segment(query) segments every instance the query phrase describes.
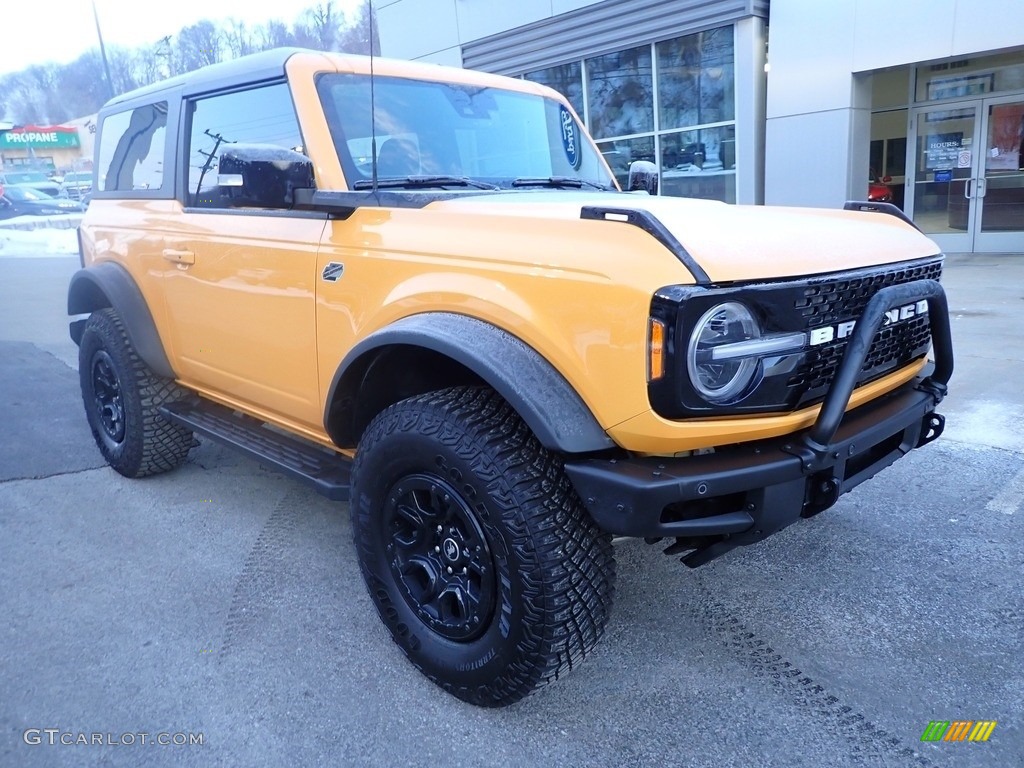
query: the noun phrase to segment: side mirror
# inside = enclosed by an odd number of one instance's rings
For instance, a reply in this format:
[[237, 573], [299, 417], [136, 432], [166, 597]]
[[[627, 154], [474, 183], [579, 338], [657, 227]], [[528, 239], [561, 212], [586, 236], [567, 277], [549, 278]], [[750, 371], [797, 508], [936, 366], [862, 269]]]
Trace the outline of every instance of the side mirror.
[[315, 187], [312, 163], [308, 157], [297, 151], [268, 145], [233, 144], [224, 146], [220, 153], [217, 182], [222, 201], [234, 207], [290, 208], [295, 204], [295, 189]]
[[647, 161], [640, 160], [630, 163], [627, 186], [627, 191], [645, 190], [651, 195], [656, 195], [658, 191], [659, 181], [657, 166], [653, 162]]

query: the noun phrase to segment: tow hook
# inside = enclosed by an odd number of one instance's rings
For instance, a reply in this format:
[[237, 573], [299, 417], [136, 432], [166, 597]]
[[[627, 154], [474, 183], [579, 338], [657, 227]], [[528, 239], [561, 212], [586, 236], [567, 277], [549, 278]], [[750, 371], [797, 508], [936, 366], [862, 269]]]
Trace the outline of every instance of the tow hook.
[[921, 434], [916, 447], [919, 448], [937, 439], [943, 432], [945, 424], [945, 417], [936, 413], [930, 413], [923, 418]]
[[834, 505], [840, 496], [841, 488], [841, 481], [833, 475], [820, 474], [813, 477], [808, 485], [808, 498], [801, 512], [801, 517], [808, 518], [817, 514]]

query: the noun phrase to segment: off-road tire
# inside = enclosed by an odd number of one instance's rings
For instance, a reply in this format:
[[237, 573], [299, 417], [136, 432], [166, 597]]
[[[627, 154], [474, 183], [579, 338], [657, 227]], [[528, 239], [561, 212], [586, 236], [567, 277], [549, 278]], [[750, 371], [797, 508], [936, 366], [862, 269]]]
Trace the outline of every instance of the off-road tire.
[[[87, 419], [98, 448], [111, 467], [126, 477], [137, 478], [173, 470], [184, 461], [193, 443], [192, 432], [169, 422], [159, 412], [159, 406], [185, 396], [185, 392], [171, 380], [156, 375], [135, 352], [120, 317], [114, 309], [106, 308], [93, 313], [85, 325], [79, 349], [79, 377]], [[112, 375], [115, 386], [106, 387]], [[106, 413], [100, 402], [107, 401]]]
[[[614, 594], [615, 565], [610, 536], [599, 530], [582, 505], [557, 456], [543, 448], [515, 411], [490, 388], [456, 387], [411, 398], [391, 406], [375, 417], [360, 440], [353, 472], [351, 512], [355, 545], [368, 592], [391, 635], [415, 666], [437, 685], [470, 704], [493, 707], [510, 705], [579, 664], [602, 637]], [[440, 610], [428, 597], [437, 592], [423, 573], [441, 572], [439, 579], [457, 580], [461, 564], [493, 575], [490, 610], [483, 599], [472, 611]], [[433, 563], [444, 564], [449, 548], [465, 560], [457, 561], [455, 575], [446, 577]], [[450, 608], [473, 602], [454, 598], [460, 589], [449, 582], [444, 595]], [[447, 539], [429, 540], [439, 522]], [[412, 559], [418, 580], [402, 572]], [[475, 590], [464, 580], [463, 599]], [[409, 596], [423, 586], [421, 600]], [[486, 584], [475, 592], [487, 596]], [[426, 513], [436, 500], [433, 517]]]

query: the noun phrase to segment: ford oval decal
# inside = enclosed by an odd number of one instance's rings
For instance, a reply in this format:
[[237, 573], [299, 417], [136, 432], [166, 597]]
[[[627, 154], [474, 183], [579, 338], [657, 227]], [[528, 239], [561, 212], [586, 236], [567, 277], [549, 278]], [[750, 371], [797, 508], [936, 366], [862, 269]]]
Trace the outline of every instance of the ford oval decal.
[[560, 105], [560, 119], [563, 147], [567, 158], [570, 164], [574, 169], [578, 169], [581, 161], [580, 140], [580, 136], [574, 119], [571, 113], [564, 105]]

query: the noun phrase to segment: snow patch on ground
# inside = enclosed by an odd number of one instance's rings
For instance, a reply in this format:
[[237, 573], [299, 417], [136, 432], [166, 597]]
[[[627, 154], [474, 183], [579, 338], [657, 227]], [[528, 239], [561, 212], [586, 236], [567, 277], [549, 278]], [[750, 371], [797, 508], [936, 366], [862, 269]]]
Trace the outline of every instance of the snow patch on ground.
[[959, 442], [978, 444], [982, 446], [991, 446], [1024, 453], [1024, 408], [1008, 402], [985, 400], [977, 400], [969, 403], [955, 414], [951, 413], [944, 435]]
[[45, 216], [25, 215], [8, 219], [0, 220], [0, 231], [7, 229], [29, 230], [46, 229], [74, 229], [78, 227], [84, 217], [84, 213], [79, 212]]
[[12, 229], [0, 228], [0, 258], [33, 258], [64, 257], [78, 254], [77, 229], [36, 229], [27, 231]]

